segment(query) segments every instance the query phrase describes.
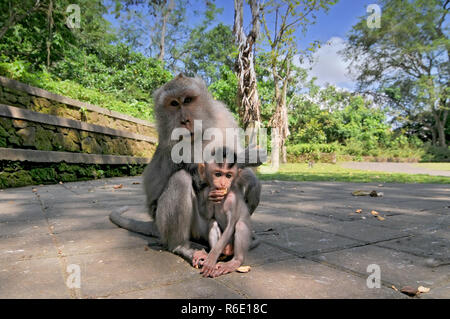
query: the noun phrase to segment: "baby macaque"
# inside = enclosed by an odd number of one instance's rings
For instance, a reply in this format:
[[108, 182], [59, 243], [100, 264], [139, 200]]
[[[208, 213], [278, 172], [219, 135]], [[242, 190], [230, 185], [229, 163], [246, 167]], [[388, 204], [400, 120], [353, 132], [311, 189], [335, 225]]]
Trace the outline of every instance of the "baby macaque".
[[[235, 182], [239, 176], [241, 171], [236, 162], [236, 156], [234, 162], [228, 163], [225, 158], [226, 151], [224, 151], [224, 159], [223, 163], [218, 163], [213, 160], [206, 163], [199, 164], [198, 171], [201, 177], [207, 186], [200, 191], [198, 198], [199, 217], [207, 224], [207, 234], [210, 250], [208, 254], [203, 250], [199, 250], [194, 253], [193, 260], [193, 267], [202, 267], [201, 272], [204, 277], [215, 277], [232, 272], [241, 266], [246, 256], [252, 241], [250, 218], [249, 210], [241, 193]], [[222, 201], [212, 201], [209, 197], [211, 191], [222, 192], [225, 196]], [[217, 263], [218, 258], [224, 252], [232, 252], [233, 257], [230, 261]]]

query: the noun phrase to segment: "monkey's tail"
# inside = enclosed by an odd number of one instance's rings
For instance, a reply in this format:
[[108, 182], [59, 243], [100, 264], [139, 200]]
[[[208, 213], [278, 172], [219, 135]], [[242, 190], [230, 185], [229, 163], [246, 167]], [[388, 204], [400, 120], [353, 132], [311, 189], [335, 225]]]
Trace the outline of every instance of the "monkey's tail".
[[134, 232], [144, 235], [154, 237], [159, 237], [159, 233], [154, 222], [152, 221], [141, 221], [121, 216], [128, 210], [128, 206], [124, 206], [117, 209], [110, 213], [109, 217], [111, 221], [115, 224], [120, 227], [128, 230]]

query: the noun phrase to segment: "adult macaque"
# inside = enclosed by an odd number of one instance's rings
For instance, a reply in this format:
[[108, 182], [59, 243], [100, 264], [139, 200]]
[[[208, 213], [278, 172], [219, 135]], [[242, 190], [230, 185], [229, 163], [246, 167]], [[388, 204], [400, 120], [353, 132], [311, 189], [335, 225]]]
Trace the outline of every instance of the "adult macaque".
[[[210, 248], [208, 255], [204, 250], [195, 251], [192, 262], [194, 267], [202, 267], [201, 273], [206, 277], [215, 277], [232, 272], [241, 266], [248, 252], [252, 240], [251, 230], [250, 215], [246, 204], [240, 190], [236, 183], [242, 170], [238, 167], [235, 156], [234, 161], [230, 162], [221, 160], [220, 163], [213, 160], [204, 164], [202, 163], [198, 165], [199, 174], [202, 180], [206, 182], [207, 186], [198, 193], [199, 225], [203, 225], [207, 230], [204, 235], [207, 235]], [[230, 261], [223, 263], [217, 263], [217, 260], [224, 250], [229, 252], [233, 250], [233, 257]], [[221, 192], [225, 196], [223, 200], [219, 202], [210, 200], [210, 195], [211, 191]], [[231, 245], [232, 250], [224, 248]], [[226, 156], [225, 150], [222, 157]]]
[[[237, 123], [231, 113], [224, 104], [214, 100], [207, 90], [205, 83], [200, 78], [190, 78], [181, 74], [157, 90], [154, 95], [155, 114], [158, 132], [158, 145], [151, 161], [144, 171], [144, 186], [150, 215], [155, 222], [140, 222], [120, 216], [125, 210], [111, 212], [110, 218], [115, 224], [126, 229], [152, 236], [160, 237], [161, 242], [168, 250], [181, 256], [191, 262], [195, 251], [191, 246], [190, 239], [196, 236], [192, 222], [196, 210], [199, 178], [196, 165], [189, 163], [175, 163], [171, 156], [172, 148], [179, 140], [171, 140], [172, 130], [184, 128], [190, 137], [199, 138], [194, 131], [194, 120], [202, 120], [202, 128], [200, 139], [207, 128], [215, 128], [221, 131], [224, 139], [228, 128], [238, 129]], [[260, 200], [261, 184], [251, 169], [245, 168], [236, 181], [251, 215], [258, 205]], [[202, 141], [202, 151], [206, 147], [221, 147], [225, 144], [223, 140], [215, 139]], [[220, 201], [224, 200], [224, 194], [214, 190], [209, 193], [211, 200]], [[229, 145], [231, 151], [238, 154], [243, 151], [237, 142], [236, 145]], [[252, 164], [247, 162], [239, 165], [244, 166], [261, 164], [257, 163]]]

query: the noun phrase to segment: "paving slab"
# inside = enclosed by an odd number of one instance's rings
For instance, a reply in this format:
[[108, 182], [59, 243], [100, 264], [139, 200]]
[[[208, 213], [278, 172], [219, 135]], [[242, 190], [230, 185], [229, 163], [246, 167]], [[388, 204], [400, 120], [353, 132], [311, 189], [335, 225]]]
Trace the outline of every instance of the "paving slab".
[[216, 280], [212, 280], [209, 278], [203, 278], [193, 277], [190, 279], [186, 279], [185, 281], [173, 284], [155, 286], [154, 288], [139, 290], [121, 294], [108, 296], [107, 299], [161, 299], [165, 298], [176, 299], [185, 299], [187, 295], [191, 299], [208, 299], [212, 298], [219, 299], [242, 299], [244, 297]]
[[234, 273], [227, 276], [219, 277], [218, 280], [241, 292], [248, 298], [284, 298], [289, 299], [293, 298], [297, 299], [312, 298], [404, 298], [403, 295], [385, 287], [377, 288], [368, 288], [364, 279], [309, 260], [299, 258], [296, 259], [272, 263], [253, 268], [249, 273], [245, 274]]
[[162, 251], [149, 249], [143, 244], [141, 247], [125, 249], [119, 248], [113, 251], [103, 252], [91, 254], [82, 254], [67, 257], [68, 263], [71, 264], [79, 265], [81, 269], [81, 296], [85, 298], [104, 298], [114, 295], [128, 293], [139, 290], [143, 290], [176, 284], [188, 279], [196, 278], [200, 279], [198, 271], [192, 267], [182, 259], [166, 251]]
[[433, 289], [440, 287], [441, 283], [450, 280], [450, 265], [445, 265], [436, 267], [432, 267], [428, 262], [428, 258], [413, 255], [394, 250], [371, 245], [366, 246], [351, 248], [344, 251], [325, 253], [311, 257], [314, 261], [322, 262], [356, 272], [363, 276], [369, 274], [367, 271], [369, 265], [378, 265], [380, 269], [381, 280], [387, 283], [385, 285], [393, 285], [399, 289], [405, 286], [424, 286]]
[[[449, 185], [313, 182], [263, 181], [261, 204], [252, 217], [253, 228], [262, 243], [249, 253], [244, 264], [252, 266], [249, 273], [233, 273], [213, 279], [203, 277], [182, 258], [163, 250], [156, 239], [131, 233], [112, 224], [108, 217], [112, 210], [122, 206], [129, 206], [126, 216], [142, 220], [151, 220], [146, 213], [145, 200], [141, 176], [7, 189], [0, 192], [0, 298], [410, 298], [392, 289], [390, 285], [420, 285], [432, 288], [430, 293], [422, 294], [419, 298], [450, 298], [450, 202]], [[382, 288], [367, 288], [367, 264], [379, 264], [381, 271]], [[81, 288], [69, 288], [66, 284], [70, 264], [80, 266]], [[351, 192], [358, 189], [383, 191], [385, 196], [378, 198], [352, 196]], [[377, 210], [385, 219], [381, 221], [370, 215], [371, 210]]]
[[60, 262], [58, 258], [44, 258], [40, 259], [36, 259], [20, 261], [6, 262], [0, 259], [0, 299], [33, 298], [41, 299], [42, 298], [70, 298], [70, 294], [64, 280]]

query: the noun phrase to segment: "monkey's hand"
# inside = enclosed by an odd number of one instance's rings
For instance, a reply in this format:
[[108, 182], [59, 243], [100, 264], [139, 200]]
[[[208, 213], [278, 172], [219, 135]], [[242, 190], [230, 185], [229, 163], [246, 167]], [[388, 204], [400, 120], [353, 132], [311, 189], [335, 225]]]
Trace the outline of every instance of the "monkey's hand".
[[216, 189], [209, 192], [208, 196], [208, 200], [213, 201], [211, 202], [219, 203], [225, 198], [226, 194], [223, 190]]
[[216, 266], [217, 258], [215, 258], [209, 254], [203, 264], [202, 268], [200, 272], [203, 276], [204, 277], [212, 277], [212, 276], [216, 269]]
[[193, 255], [192, 262], [193, 267], [195, 268], [199, 268], [202, 266], [208, 255], [204, 249], [200, 250], [196, 250]]

